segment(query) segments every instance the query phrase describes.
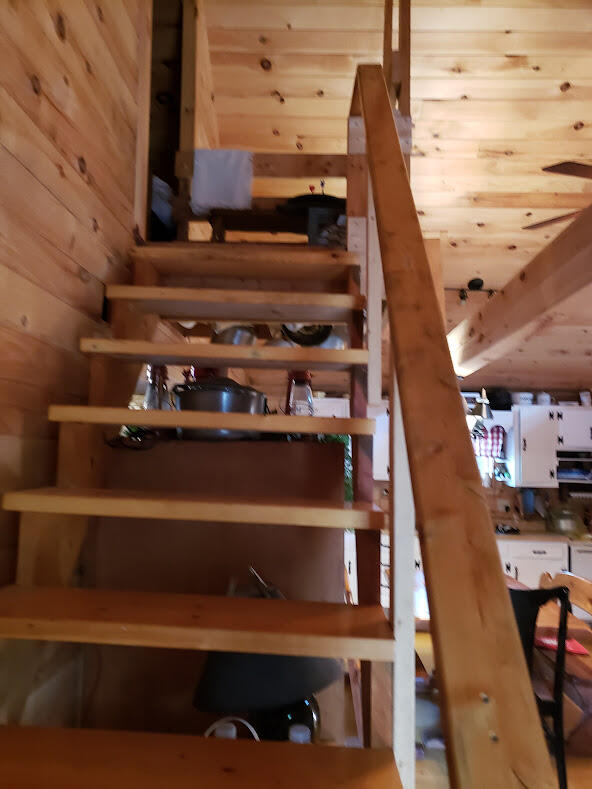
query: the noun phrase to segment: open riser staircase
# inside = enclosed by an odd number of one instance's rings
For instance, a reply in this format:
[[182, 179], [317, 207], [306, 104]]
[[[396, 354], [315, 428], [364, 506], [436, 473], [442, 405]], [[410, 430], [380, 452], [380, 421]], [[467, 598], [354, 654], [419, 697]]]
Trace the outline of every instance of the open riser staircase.
[[[352, 337], [361, 337], [365, 299], [359, 292], [359, 262], [356, 255], [338, 250], [253, 244], [172, 243], [148, 244], [132, 250], [134, 284], [107, 288], [112, 317], [110, 337], [81, 338], [81, 350], [91, 358], [91, 392], [88, 406], [52, 405], [48, 417], [60, 426], [59, 470], [56, 487], [6, 494], [3, 507], [22, 513], [18, 584], [0, 590], [0, 634], [6, 638], [184, 649], [230, 651], [392, 662], [393, 632], [379, 603], [356, 605], [71, 587], [70, 583], [88, 519], [92, 517], [177, 520], [223, 524], [294, 526], [369, 532], [378, 551], [380, 530], [386, 528], [386, 515], [366, 497], [347, 505], [311, 500], [275, 498], [272, 489], [266, 497], [208, 496], [162, 490], [140, 491], [105, 489], [104, 433], [124, 424], [156, 428], [217, 428], [278, 434], [348, 434], [367, 451], [375, 423], [353, 407], [351, 418], [129, 410], [126, 405], [133, 391], [122, 386], [117, 372], [129, 367], [128, 381], [134, 381], [144, 363], [284, 370], [332, 370], [351, 373], [353, 387], [364, 386], [369, 352], [361, 344], [342, 350], [297, 347], [233, 346], [189, 342], [185, 337], [159, 339], [163, 319], [238, 320], [253, 322], [344, 322], [352, 326]], [[124, 735], [119, 742], [112, 733], [87, 731], [42, 733], [26, 729], [10, 729], [4, 742], [16, 754], [29, 745], [39, 751], [39, 759], [48, 759], [58, 781], [61, 758], [68, 760], [75, 744], [93, 763], [102, 748], [105, 757], [129, 744], [126, 754], [131, 763], [142, 748], [162, 750], [165, 763], [172, 749], [185, 748], [196, 759], [212, 760], [216, 786], [225, 786], [222, 764], [254, 781], [256, 759], [277, 761], [277, 773], [286, 787], [321, 776], [327, 785], [395, 787], [399, 784], [392, 756], [380, 751], [314, 747], [318, 754], [308, 760], [292, 747], [267, 744], [258, 752], [259, 743], [219, 743], [199, 738], [163, 736]], [[38, 532], [53, 530], [60, 523], [61, 538], [73, 540], [52, 569], [39, 570]], [[172, 770], [171, 785], [184, 786], [185, 776]], [[86, 466], [80, 452], [89, 449], [94, 462]], [[182, 458], [185, 442], [177, 441], [176, 450]], [[31, 776], [14, 786], [33, 786]]]
[[[349, 129], [348, 174], [348, 251], [295, 246], [190, 242], [141, 245], [132, 250], [133, 282], [106, 288], [111, 311], [110, 336], [82, 338], [81, 349], [92, 360], [88, 406], [52, 405], [48, 419], [60, 424], [56, 487], [5, 494], [4, 507], [21, 513], [17, 584], [0, 590], [0, 638], [199, 650], [235, 651], [362, 660], [363, 744], [370, 746], [372, 723], [371, 662], [395, 663], [393, 750], [210, 740], [199, 737], [86, 730], [42, 730], [12, 727], [0, 731], [0, 776], [10, 789], [135, 787], [338, 786], [353, 789], [392, 789], [413, 786], [414, 698], [413, 611], [409, 591], [413, 569], [413, 535], [417, 520], [427, 581], [452, 785], [460, 787], [551, 789], [553, 781], [476, 467], [384, 78], [379, 65], [358, 68]], [[357, 530], [359, 605], [78, 587], [72, 583], [90, 518], [120, 519], [173, 520], [230, 524]], [[315, 500], [279, 500], [272, 489], [259, 498], [108, 488], [104, 431], [123, 424], [166, 429], [215, 427], [280, 434], [340, 433], [352, 436], [354, 502], [351, 506]], [[350, 376], [350, 418], [133, 411], [126, 408], [144, 362], [186, 365], [192, 360], [208, 367], [347, 371]], [[347, 323], [352, 347], [346, 350], [189, 344], [166, 320]], [[382, 328], [383, 278], [394, 359], [391, 374], [391, 513], [387, 515], [372, 504], [372, 420], [367, 419], [368, 376], [375, 389]], [[392, 588], [390, 616], [380, 607], [380, 531], [390, 531]]]

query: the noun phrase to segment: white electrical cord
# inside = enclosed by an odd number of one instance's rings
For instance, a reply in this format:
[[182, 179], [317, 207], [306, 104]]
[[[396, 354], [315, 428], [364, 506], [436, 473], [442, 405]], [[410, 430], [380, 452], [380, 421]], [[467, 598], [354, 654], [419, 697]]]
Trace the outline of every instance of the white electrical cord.
[[242, 723], [250, 732], [255, 740], [259, 742], [260, 739], [255, 729], [249, 722], [242, 718], [230, 716], [218, 720], [209, 726], [204, 733], [204, 737], [208, 737], [217, 729], [219, 725], [229, 722], [235, 722]]

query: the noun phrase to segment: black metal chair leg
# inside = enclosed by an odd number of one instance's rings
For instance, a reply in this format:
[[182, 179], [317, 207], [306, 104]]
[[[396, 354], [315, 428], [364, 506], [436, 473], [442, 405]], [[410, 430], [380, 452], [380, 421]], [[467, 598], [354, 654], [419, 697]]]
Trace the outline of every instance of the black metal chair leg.
[[552, 743], [554, 756], [555, 756], [558, 779], [559, 789], [567, 789], [567, 782], [564, 735], [563, 707], [562, 702], [556, 707], [552, 717], [553, 724]]

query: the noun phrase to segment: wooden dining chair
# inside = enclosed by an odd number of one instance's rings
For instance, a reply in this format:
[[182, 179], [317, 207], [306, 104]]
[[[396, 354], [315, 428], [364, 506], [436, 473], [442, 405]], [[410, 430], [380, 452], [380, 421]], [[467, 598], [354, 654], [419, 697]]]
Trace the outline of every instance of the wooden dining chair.
[[540, 578], [539, 587], [546, 589], [562, 586], [567, 587], [569, 591], [570, 604], [579, 608], [592, 616], [592, 581], [581, 577], [571, 573], [559, 573], [552, 577], [550, 573], [543, 573]]
[[[565, 672], [565, 646], [567, 630], [567, 616], [570, 609], [569, 590], [565, 585], [548, 589], [523, 590], [513, 589], [509, 590], [513, 607], [524, 652], [530, 670], [532, 670], [536, 624], [540, 607], [554, 599], [560, 603], [559, 625], [557, 633], [557, 648], [552, 695], [550, 699], [538, 694], [535, 688], [535, 695], [544, 731], [555, 758], [560, 789], [567, 789], [563, 715], [563, 688]], [[547, 722], [551, 718], [551, 725]]]

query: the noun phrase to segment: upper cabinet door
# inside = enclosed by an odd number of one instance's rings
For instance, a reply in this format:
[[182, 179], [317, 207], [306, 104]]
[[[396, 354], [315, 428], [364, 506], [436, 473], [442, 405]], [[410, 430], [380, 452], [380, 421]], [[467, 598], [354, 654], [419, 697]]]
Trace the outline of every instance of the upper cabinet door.
[[553, 408], [548, 406], [519, 406], [516, 421], [519, 429], [515, 431], [515, 441], [519, 442], [515, 449], [516, 456], [520, 459], [518, 466], [520, 471], [518, 483], [521, 487], [557, 487], [557, 462], [556, 458], [557, 444], [557, 419]]
[[592, 450], [592, 409], [574, 406], [555, 406], [557, 426], [557, 451], [578, 450], [588, 451]]

